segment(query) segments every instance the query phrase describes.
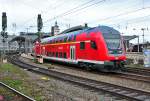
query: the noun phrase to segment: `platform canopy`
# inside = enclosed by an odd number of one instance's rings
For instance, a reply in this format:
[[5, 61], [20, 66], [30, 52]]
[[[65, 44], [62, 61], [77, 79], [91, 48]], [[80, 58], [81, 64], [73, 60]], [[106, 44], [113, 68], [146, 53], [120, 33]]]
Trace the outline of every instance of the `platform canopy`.
[[24, 42], [26, 39], [27, 38], [20, 36], [18, 36], [16, 37], [9, 41], [9, 42], [20, 41]]
[[137, 35], [133, 35], [131, 36], [123, 36], [123, 37], [125, 41], [129, 41], [133, 39], [138, 38], [138, 36]]

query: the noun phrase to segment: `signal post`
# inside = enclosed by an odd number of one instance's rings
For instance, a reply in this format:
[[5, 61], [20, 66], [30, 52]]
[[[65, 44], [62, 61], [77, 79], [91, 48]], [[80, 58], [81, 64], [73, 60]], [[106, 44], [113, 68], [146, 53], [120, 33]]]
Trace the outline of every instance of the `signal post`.
[[41, 19], [41, 14], [38, 14], [37, 21], [37, 27], [38, 33], [37, 31], [38, 35], [38, 39], [40, 46], [40, 57], [38, 58], [38, 62], [41, 63], [43, 63], [42, 51], [41, 42], [41, 31], [43, 26], [42, 17]]
[[3, 12], [2, 15], [2, 28], [1, 35], [3, 38], [2, 43], [3, 41], [3, 48], [2, 57], [2, 61], [3, 63], [7, 63], [7, 60], [5, 52], [5, 44], [6, 40], [8, 37], [8, 35], [6, 31], [7, 29], [7, 19], [6, 12]]

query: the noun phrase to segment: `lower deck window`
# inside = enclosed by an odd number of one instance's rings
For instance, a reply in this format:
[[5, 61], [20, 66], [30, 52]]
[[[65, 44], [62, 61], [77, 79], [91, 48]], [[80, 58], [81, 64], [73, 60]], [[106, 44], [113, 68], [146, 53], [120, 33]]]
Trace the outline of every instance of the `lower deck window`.
[[80, 48], [81, 50], [85, 49], [85, 42], [80, 42]]
[[58, 57], [58, 52], [56, 52], [56, 57]]
[[63, 54], [64, 58], [67, 58], [66, 55], [65, 51]]
[[55, 56], [55, 53], [53, 52], [52, 56]]
[[62, 52], [60, 52], [59, 55], [60, 58], [62, 58]]

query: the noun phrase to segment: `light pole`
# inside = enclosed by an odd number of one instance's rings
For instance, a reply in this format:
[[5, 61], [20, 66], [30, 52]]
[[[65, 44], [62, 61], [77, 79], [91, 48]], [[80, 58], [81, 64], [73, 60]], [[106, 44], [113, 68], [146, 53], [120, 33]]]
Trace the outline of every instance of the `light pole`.
[[[140, 48], [139, 41], [139, 34], [138, 36], [138, 52], [140, 52]], [[136, 31], [136, 28], [133, 28], [134, 31]]]
[[142, 37], [143, 35], [143, 50], [144, 48], [144, 42], [145, 38], [144, 40], [144, 34], [145, 28], [141, 28], [142, 32], [143, 32]]
[[31, 28], [35, 26], [30, 26], [26, 28], [27, 32], [26, 33], [25, 44], [26, 42], [26, 50], [25, 48], [27, 54], [28, 53], [30, 52], [30, 43], [29, 30]]

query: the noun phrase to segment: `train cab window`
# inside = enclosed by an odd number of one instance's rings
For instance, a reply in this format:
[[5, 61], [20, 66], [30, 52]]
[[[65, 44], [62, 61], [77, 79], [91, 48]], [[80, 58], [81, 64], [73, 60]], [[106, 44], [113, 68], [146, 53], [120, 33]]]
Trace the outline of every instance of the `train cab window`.
[[91, 41], [90, 45], [91, 43], [91, 48], [96, 49], [97, 49], [97, 46], [95, 41]]
[[80, 42], [80, 48], [81, 50], [85, 49], [85, 42]]
[[65, 58], [67, 58], [66, 55], [65, 51], [63, 54], [64, 59]]

